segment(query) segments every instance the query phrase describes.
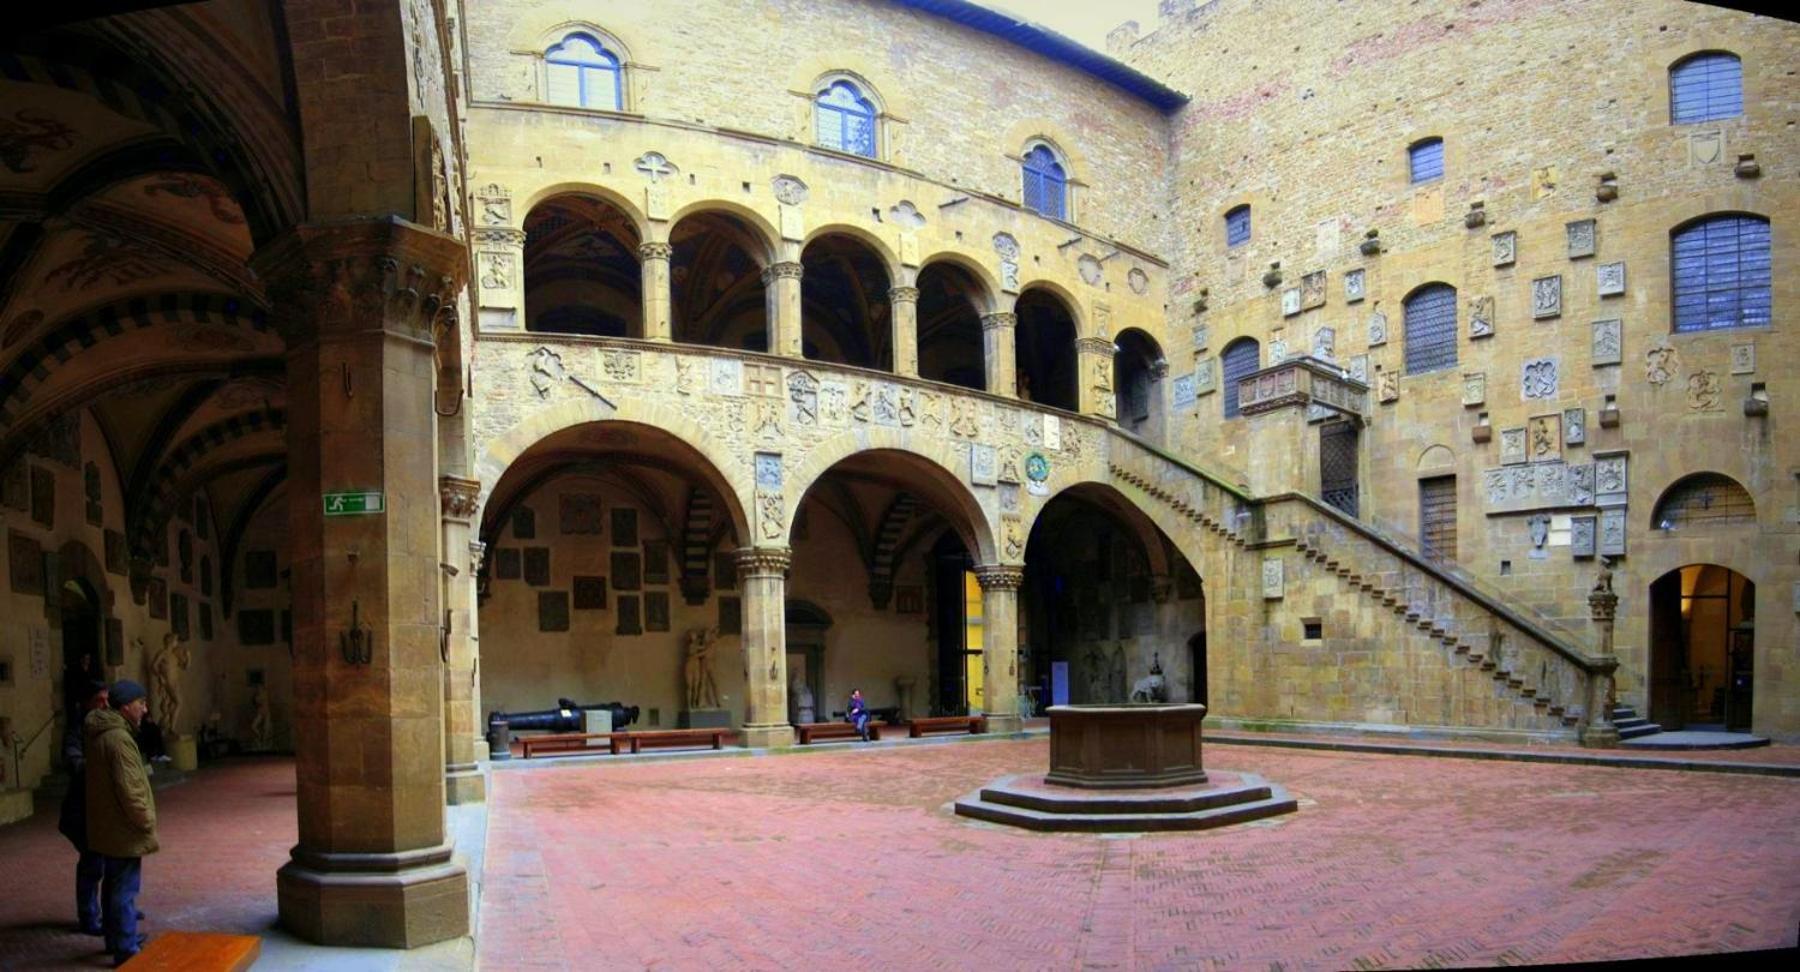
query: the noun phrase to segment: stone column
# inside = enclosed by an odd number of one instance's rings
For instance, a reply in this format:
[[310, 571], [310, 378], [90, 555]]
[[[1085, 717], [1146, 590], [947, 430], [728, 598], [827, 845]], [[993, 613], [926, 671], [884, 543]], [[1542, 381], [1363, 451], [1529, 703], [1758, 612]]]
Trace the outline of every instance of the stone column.
[[665, 242], [644, 242], [638, 248], [641, 264], [642, 298], [642, 329], [644, 338], [653, 341], [670, 341], [672, 337], [672, 301], [670, 267], [672, 244]]
[[[252, 267], [267, 286], [287, 348], [288, 537], [291, 565], [298, 842], [277, 876], [279, 912], [285, 928], [308, 941], [340, 946], [413, 947], [469, 934], [468, 875], [453, 859], [445, 821], [444, 665], [440, 653], [440, 512], [429, 501], [438, 488], [433, 402], [435, 340], [466, 278], [468, 256], [463, 241], [390, 217], [298, 227], [256, 254]], [[354, 491], [369, 513], [326, 517], [322, 495]]]
[[909, 377], [918, 377], [917, 308], [920, 290], [915, 286], [896, 286], [889, 290], [891, 311], [893, 360], [894, 374]]
[[1612, 565], [1610, 559], [1602, 557], [1598, 577], [1588, 599], [1591, 617], [1598, 634], [1600, 664], [1588, 672], [1588, 689], [1586, 703], [1586, 716], [1580, 734], [1581, 746], [1592, 748], [1613, 748], [1620, 744], [1620, 735], [1612, 720], [1612, 711], [1616, 703], [1614, 682], [1617, 663], [1613, 641], [1618, 598], [1612, 587]]
[[441, 540], [444, 604], [441, 654], [445, 662], [444, 692], [446, 783], [447, 802], [452, 805], [484, 802], [486, 784], [479, 764], [482, 753], [476, 750], [482, 734], [479, 694], [475, 685], [476, 645], [472, 636], [475, 629], [475, 577], [479, 562], [471, 556], [472, 519], [477, 509], [480, 481], [446, 475], [439, 478], [442, 515]]
[[502, 226], [485, 226], [474, 231], [476, 290], [478, 301], [478, 320], [483, 331], [498, 332], [520, 331], [526, 329], [523, 272], [526, 234], [523, 230]]
[[1077, 378], [1080, 413], [1112, 420], [1116, 418], [1116, 405], [1113, 363], [1115, 348], [1110, 338], [1089, 337], [1076, 340], [1077, 364]]
[[1020, 731], [1022, 724], [1018, 711], [1018, 592], [1023, 580], [1023, 568], [1015, 565], [981, 565], [974, 569], [983, 594], [983, 680], [989, 731], [999, 733]]
[[742, 548], [736, 555], [742, 602], [742, 644], [746, 673], [746, 692], [743, 736], [746, 747], [761, 748], [793, 745], [794, 735], [788, 720], [785, 634], [785, 580], [791, 561], [791, 550], [784, 548]]
[[981, 317], [986, 388], [989, 393], [1008, 398], [1017, 398], [1015, 337], [1017, 316], [1013, 311], [988, 313]]
[[771, 353], [797, 358], [803, 357], [801, 283], [804, 265], [797, 261], [783, 261], [772, 264], [761, 273], [764, 286], [768, 321], [771, 332]]

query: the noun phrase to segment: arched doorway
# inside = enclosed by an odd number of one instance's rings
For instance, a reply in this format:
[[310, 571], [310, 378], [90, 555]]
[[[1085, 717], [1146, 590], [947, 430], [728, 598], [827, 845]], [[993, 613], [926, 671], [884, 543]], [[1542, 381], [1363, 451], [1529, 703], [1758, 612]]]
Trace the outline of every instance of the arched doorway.
[[86, 580], [75, 578], [64, 581], [60, 595], [60, 620], [62, 635], [63, 668], [61, 686], [63, 710], [71, 718], [78, 718], [87, 682], [106, 679], [103, 666], [101, 620], [102, 615], [98, 594]]
[[788, 685], [788, 715], [791, 723], [798, 724], [833, 720], [840, 701], [825, 697], [825, 668], [826, 634], [832, 623], [832, 616], [813, 602], [789, 599], [785, 606], [786, 642]]
[[1159, 345], [1147, 333], [1132, 327], [1119, 333], [1115, 342], [1117, 350], [1114, 359], [1115, 414], [1120, 427], [1160, 444], [1163, 440], [1163, 395], [1162, 380], [1168, 368]]
[[1667, 729], [1749, 731], [1754, 678], [1755, 584], [1743, 575], [1720, 565], [1692, 564], [1669, 571], [1650, 587], [1650, 719]]

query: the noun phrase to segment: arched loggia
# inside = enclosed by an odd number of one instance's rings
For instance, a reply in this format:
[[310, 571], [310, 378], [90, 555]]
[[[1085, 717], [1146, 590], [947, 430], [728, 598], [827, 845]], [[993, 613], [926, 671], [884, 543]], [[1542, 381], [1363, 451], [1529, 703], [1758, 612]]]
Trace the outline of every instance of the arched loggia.
[[1015, 340], [1016, 374], [1019, 397], [1046, 406], [1072, 411], [1079, 409], [1078, 376], [1075, 342], [1077, 333], [1073, 312], [1061, 297], [1046, 289], [1030, 288], [1019, 296], [1015, 310], [1017, 317]]
[[866, 242], [846, 233], [826, 233], [809, 242], [802, 253], [802, 351], [807, 359], [889, 371], [893, 370], [892, 321], [888, 293], [892, 282], [884, 260]]
[[594, 195], [566, 194], [548, 198], [532, 208], [525, 221], [524, 286], [528, 330], [621, 337], [643, 337], [642, 275], [638, 257], [639, 234], [631, 219], [617, 207]]

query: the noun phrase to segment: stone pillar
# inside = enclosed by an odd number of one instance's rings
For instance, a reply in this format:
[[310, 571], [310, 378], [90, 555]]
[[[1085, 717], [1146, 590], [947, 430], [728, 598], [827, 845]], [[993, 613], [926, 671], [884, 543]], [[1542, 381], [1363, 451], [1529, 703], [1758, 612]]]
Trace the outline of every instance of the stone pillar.
[[765, 291], [767, 317], [771, 333], [770, 353], [797, 358], [803, 357], [802, 307], [801, 288], [803, 265], [797, 261], [783, 261], [772, 264], [761, 273]]
[[1110, 420], [1116, 419], [1116, 401], [1113, 358], [1116, 348], [1109, 338], [1089, 337], [1076, 340], [1077, 364], [1077, 379], [1080, 413]]
[[915, 286], [896, 286], [889, 290], [891, 309], [893, 364], [895, 374], [908, 377], [918, 377], [917, 308], [920, 290]]
[[1581, 746], [1592, 748], [1614, 748], [1621, 743], [1619, 732], [1612, 721], [1612, 711], [1616, 704], [1615, 689], [1616, 656], [1614, 652], [1614, 628], [1618, 598], [1612, 587], [1612, 565], [1610, 559], [1602, 557], [1598, 576], [1588, 598], [1591, 618], [1597, 630], [1599, 647], [1599, 665], [1588, 672], [1588, 689], [1586, 703], [1586, 717], [1580, 731]]
[[642, 298], [642, 337], [652, 341], [670, 341], [672, 337], [672, 301], [670, 267], [672, 244], [665, 242], [644, 242], [638, 248], [641, 264]]
[[1016, 313], [1007, 311], [986, 314], [981, 317], [986, 388], [989, 393], [1008, 398], [1017, 398], [1015, 334], [1017, 319]]
[[1015, 565], [981, 565], [974, 569], [983, 594], [983, 680], [989, 731], [999, 733], [1020, 731], [1022, 724], [1018, 711], [1018, 592], [1023, 580], [1023, 568]]
[[785, 578], [792, 560], [789, 548], [742, 548], [736, 555], [742, 602], [742, 644], [746, 673], [746, 693], [743, 737], [746, 747], [761, 748], [793, 745], [794, 735], [788, 720], [785, 633]]
[[444, 711], [447, 802], [452, 805], [484, 802], [486, 788], [476, 744], [483, 739], [479, 695], [475, 684], [476, 658], [473, 636], [476, 620], [474, 587], [478, 562], [471, 556], [472, 519], [477, 509], [480, 481], [446, 475], [439, 478], [442, 514], [443, 632], [442, 656], [445, 662]]
[[476, 288], [478, 302], [478, 321], [483, 331], [504, 333], [526, 329], [523, 272], [526, 234], [523, 230], [502, 226], [484, 226], [474, 231]]
[[[307, 941], [340, 946], [413, 947], [469, 934], [468, 875], [453, 859], [445, 821], [444, 665], [440, 653], [440, 512], [428, 502], [438, 487], [433, 402], [435, 341], [467, 275], [468, 252], [460, 240], [390, 217], [298, 227], [257, 254], [252, 267], [267, 286], [287, 348], [288, 538], [291, 566], [298, 842], [277, 876], [279, 911], [284, 927]], [[322, 495], [354, 491], [370, 513], [326, 517]]]

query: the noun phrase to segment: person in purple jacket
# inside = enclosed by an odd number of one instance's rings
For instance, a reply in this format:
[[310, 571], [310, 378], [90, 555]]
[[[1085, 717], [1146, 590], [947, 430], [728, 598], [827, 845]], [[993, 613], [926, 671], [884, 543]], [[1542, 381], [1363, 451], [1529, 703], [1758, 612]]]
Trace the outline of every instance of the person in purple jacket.
[[852, 691], [847, 708], [847, 715], [849, 720], [856, 728], [861, 738], [865, 742], [869, 741], [869, 728], [870, 715], [859, 688]]

